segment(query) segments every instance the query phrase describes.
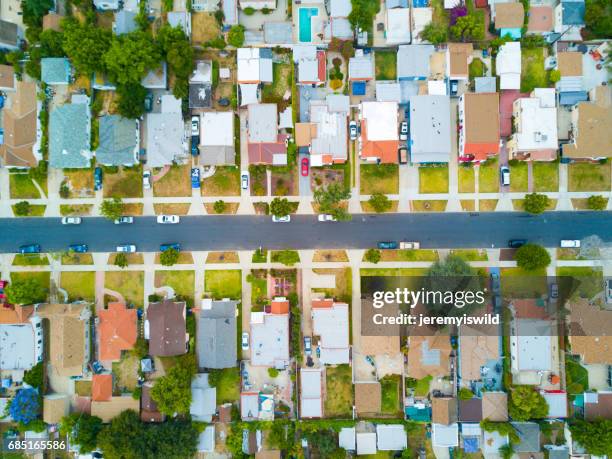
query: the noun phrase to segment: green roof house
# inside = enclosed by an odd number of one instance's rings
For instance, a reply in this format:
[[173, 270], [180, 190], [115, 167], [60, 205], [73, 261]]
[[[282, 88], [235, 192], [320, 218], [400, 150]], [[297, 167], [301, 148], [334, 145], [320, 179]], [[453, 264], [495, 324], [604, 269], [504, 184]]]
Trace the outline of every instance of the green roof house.
[[132, 165], [136, 163], [139, 144], [137, 124], [136, 120], [127, 119], [117, 115], [107, 115], [100, 118], [99, 127], [99, 146], [95, 154], [98, 163], [109, 166]]
[[89, 168], [91, 159], [90, 142], [90, 115], [88, 103], [69, 103], [55, 109], [50, 113], [49, 126], [49, 153], [50, 167], [58, 169], [71, 168]]
[[68, 59], [64, 58], [43, 58], [41, 61], [41, 79], [44, 83], [52, 85], [66, 85], [70, 83], [71, 73], [71, 65]]

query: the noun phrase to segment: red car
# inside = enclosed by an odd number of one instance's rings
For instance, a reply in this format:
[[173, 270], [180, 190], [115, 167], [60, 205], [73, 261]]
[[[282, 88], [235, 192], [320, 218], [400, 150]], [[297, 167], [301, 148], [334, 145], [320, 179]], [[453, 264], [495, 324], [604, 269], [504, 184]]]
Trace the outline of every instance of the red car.
[[309, 172], [309, 162], [308, 158], [303, 158], [301, 161], [301, 175], [305, 177], [308, 176]]

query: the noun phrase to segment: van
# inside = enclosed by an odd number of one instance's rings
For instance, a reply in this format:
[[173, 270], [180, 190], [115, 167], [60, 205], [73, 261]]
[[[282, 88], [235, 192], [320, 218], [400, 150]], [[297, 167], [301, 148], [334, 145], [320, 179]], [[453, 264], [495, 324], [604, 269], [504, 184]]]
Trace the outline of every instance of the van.
[[510, 184], [510, 171], [508, 167], [501, 167], [500, 170], [500, 178], [502, 186], [509, 186]]
[[563, 248], [579, 248], [580, 246], [580, 240], [561, 240], [560, 243], [560, 247]]

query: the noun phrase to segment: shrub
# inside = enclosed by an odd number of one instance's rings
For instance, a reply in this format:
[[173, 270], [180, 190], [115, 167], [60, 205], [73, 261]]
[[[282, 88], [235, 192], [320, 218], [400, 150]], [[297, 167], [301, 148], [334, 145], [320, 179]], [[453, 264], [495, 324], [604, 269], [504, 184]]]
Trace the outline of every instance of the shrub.
[[268, 374], [270, 377], [271, 378], [275, 378], [279, 376], [279, 370], [275, 368], [268, 368]]
[[466, 388], [460, 388], [458, 392], [458, 396], [460, 400], [471, 400], [474, 396], [473, 392], [470, 390]]
[[70, 194], [70, 189], [66, 182], [65, 181], [61, 183], [59, 191], [59, 194], [61, 198], [65, 199], [69, 198]]
[[546, 210], [550, 203], [550, 199], [546, 195], [535, 193], [530, 193], [525, 196], [524, 205], [524, 210], [532, 214], [540, 214]]
[[607, 201], [609, 201], [604, 196], [598, 195], [591, 195], [587, 200], [587, 205], [590, 210], [599, 210], [597, 211], [605, 210], [607, 205]]
[[121, 268], [125, 268], [129, 265], [127, 257], [125, 253], [117, 253], [114, 262], [115, 266], [117, 266]]
[[335, 79], [331, 79], [330, 83], [329, 84], [331, 89], [335, 91], [336, 90], [340, 89], [342, 87], [343, 83], [341, 80]]
[[251, 7], [248, 7], [243, 9], [243, 13], [248, 16], [250, 16], [254, 14], [255, 13], [255, 9]]
[[164, 266], [170, 266], [174, 265], [178, 261], [179, 255], [179, 251], [173, 248], [168, 248], [167, 250], [163, 251], [160, 255], [160, 263]]
[[27, 201], [20, 201], [14, 205], [14, 211], [17, 216], [28, 216], [31, 210], [31, 206], [29, 202]]
[[375, 263], [375, 264], [379, 262], [381, 258], [381, 254], [380, 250], [376, 249], [368, 249], [365, 253], [365, 259], [366, 261], [371, 263]]
[[222, 214], [226, 209], [226, 203], [222, 200], [216, 200], [213, 206], [214, 211], [219, 214]]
[[532, 271], [547, 267], [551, 263], [551, 259], [549, 253], [544, 247], [534, 244], [528, 243], [519, 248], [515, 254], [515, 259], [519, 267], [528, 271]]

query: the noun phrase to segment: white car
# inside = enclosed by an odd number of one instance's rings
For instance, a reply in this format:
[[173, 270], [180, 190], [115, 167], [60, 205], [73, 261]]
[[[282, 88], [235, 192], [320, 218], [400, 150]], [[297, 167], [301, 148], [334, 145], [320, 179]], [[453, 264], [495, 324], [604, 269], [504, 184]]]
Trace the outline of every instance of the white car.
[[247, 190], [249, 187], [249, 172], [247, 171], [242, 171], [241, 174], [241, 187], [243, 190]]
[[61, 223], [64, 225], [77, 225], [81, 224], [82, 220], [81, 217], [64, 217], [61, 219]]
[[349, 132], [350, 140], [356, 140], [358, 135], [358, 131], [357, 122], [353, 120], [349, 122]]
[[403, 141], [406, 141], [408, 138], [408, 124], [406, 121], [402, 121], [400, 125], [399, 139]]
[[123, 244], [125, 245], [120, 245], [116, 247], [116, 251], [120, 253], [135, 253], [136, 251], [136, 245], [132, 244]]
[[318, 221], [321, 222], [334, 222], [338, 220], [333, 216], [334, 215], [329, 214], [319, 214], [318, 217]]
[[563, 248], [580, 248], [581, 244], [580, 240], [561, 240], [560, 243], [560, 247]]
[[148, 170], [147, 170], [143, 172], [143, 188], [146, 189], [150, 189], [151, 187], [151, 172]]
[[177, 224], [181, 221], [178, 215], [160, 215], [158, 216], [157, 217], [157, 223], [162, 224]]
[[134, 220], [135, 219], [131, 216], [123, 216], [119, 218], [114, 220], [114, 224], [132, 224]]
[[243, 332], [242, 335], [241, 342], [241, 346], [242, 350], [246, 350], [245, 351], [249, 349], [249, 333], [247, 332]]
[[191, 132], [192, 136], [199, 136], [200, 134], [200, 127], [199, 129], [200, 124], [200, 120], [199, 116], [192, 116], [191, 121]]
[[279, 222], [281, 223], [290, 222], [291, 218], [290, 219], [290, 215], [283, 216], [279, 216], [273, 215], [272, 217], [272, 221], [277, 223]]

